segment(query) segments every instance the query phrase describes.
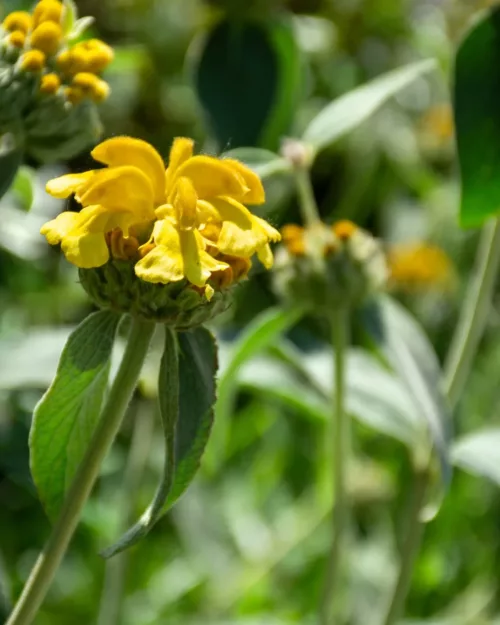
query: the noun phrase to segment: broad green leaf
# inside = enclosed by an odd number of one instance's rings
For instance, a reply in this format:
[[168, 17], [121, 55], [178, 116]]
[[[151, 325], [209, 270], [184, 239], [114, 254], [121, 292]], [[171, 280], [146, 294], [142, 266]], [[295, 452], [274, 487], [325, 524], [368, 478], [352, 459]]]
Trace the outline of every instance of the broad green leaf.
[[474, 475], [487, 478], [500, 486], [500, 428], [492, 428], [472, 433], [465, 436], [454, 443], [451, 452], [451, 457], [454, 464], [464, 470]]
[[448, 487], [451, 477], [451, 466], [449, 460], [449, 444], [451, 436], [451, 412], [442, 388], [442, 372], [436, 355], [432, 346], [420, 325], [405, 308], [388, 297], [380, 297], [369, 310], [371, 315], [366, 317], [368, 328], [376, 342], [382, 349], [397, 374], [405, 386], [419, 416], [426, 425], [429, 433], [429, 442], [439, 458], [442, 484], [444, 488]]
[[291, 23], [282, 17], [269, 17], [261, 20], [233, 20], [226, 18], [219, 22], [204, 38], [197, 50], [193, 65], [195, 86], [209, 124], [220, 147], [260, 146], [272, 149], [278, 149], [280, 139], [290, 128], [296, 109], [301, 70], [299, 55]]
[[482, 14], [460, 45], [455, 62], [454, 93], [454, 107], [457, 145], [461, 176], [462, 194], [460, 212], [460, 224], [466, 227], [479, 226], [489, 217], [500, 212], [500, 112], [498, 106], [500, 95], [500, 49], [498, 45], [498, 39], [500, 31], [500, 6]]
[[23, 210], [28, 211], [31, 209], [34, 197], [33, 185], [35, 172], [32, 168], [25, 166], [20, 166], [18, 170], [15, 178], [11, 187], [11, 191], [18, 200], [20, 205]]
[[426, 60], [407, 65], [383, 75], [341, 96], [329, 104], [310, 122], [303, 135], [303, 140], [312, 145], [314, 149], [318, 151], [332, 144], [357, 127], [373, 114], [390, 98], [413, 82], [419, 77], [435, 68], [435, 62], [431, 60]]
[[165, 448], [166, 456], [163, 474], [153, 501], [136, 525], [129, 530], [118, 542], [103, 552], [104, 557], [110, 557], [136, 543], [150, 530], [161, 516], [172, 506], [188, 487], [197, 472], [210, 432], [213, 420], [213, 407], [215, 403], [215, 377], [217, 370], [217, 347], [213, 335], [203, 327], [191, 331], [178, 334], [179, 353], [177, 353], [175, 336], [170, 330], [166, 330], [166, 343], [161, 365], [159, 379], [159, 401], [165, 440]]
[[107, 385], [111, 354], [119, 316], [109, 311], [101, 311], [88, 316], [69, 337], [61, 356], [56, 376], [50, 387], [35, 408], [30, 436], [31, 471], [42, 502], [49, 516], [53, 518], [57, 515], [68, 487], [86, 450], [98, 419], [103, 398]]
[[278, 338], [298, 322], [303, 313], [302, 309], [289, 309], [273, 308], [265, 311], [258, 316], [245, 329], [232, 347], [232, 352], [219, 379], [218, 388], [218, 395], [216, 407], [216, 420], [210, 448], [207, 454], [207, 466], [212, 470], [219, 465], [223, 452], [227, 444], [232, 406], [237, 389], [237, 374], [240, 367], [279, 339]]
[[0, 199], [4, 196], [11, 186], [22, 163], [23, 152], [15, 137], [11, 134], [6, 134], [1, 137], [0, 142]]

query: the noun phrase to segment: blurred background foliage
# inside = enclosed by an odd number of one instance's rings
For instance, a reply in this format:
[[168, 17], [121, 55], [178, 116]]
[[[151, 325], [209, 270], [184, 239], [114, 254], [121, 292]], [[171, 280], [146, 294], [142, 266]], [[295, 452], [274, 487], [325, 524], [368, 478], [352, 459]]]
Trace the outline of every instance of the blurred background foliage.
[[[422, 58], [437, 58], [439, 71], [418, 80], [363, 125], [317, 157], [312, 174], [315, 192], [325, 222], [348, 217], [381, 238], [390, 253], [414, 242], [437, 246], [447, 262], [443, 280], [433, 276], [392, 283], [394, 292], [422, 322], [440, 358], [444, 358], [473, 262], [478, 233], [457, 227], [458, 187], [448, 86], [454, 51], [471, 16], [487, 3], [472, 0], [78, 0], [80, 13], [97, 17], [90, 31], [114, 47], [117, 55], [106, 75], [113, 93], [101, 109], [106, 135], [128, 134], [144, 138], [166, 155], [174, 136], [193, 136], [201, 150], [218, 151], [251, 145], [278, 151], [281, 136], [299, 136], [313, 116], [329, 101], [385, 71]], [[322, 583], [329, 532], [331, 458], [325, 397], [300, 383], [300, 376], [264, 354], [238, 371], [240, 386], [224, 437], [214, 436], [198, 478], [184, 497], [139, 547], [106, 563], [98, 555], [148, 503], [161, 468], [163, 442], [156, 434], [154, 400], [147, 369], [122, 432], [106, 463], [101, 480], [37, 623], [41, 625], [151, 625], [159, 623], [268, 624], [314, 623]], [[43, 194], [44, 181], [66, 167], [78, 171], [88, 168], [92, 159], [86, 153], [69, 163], [48, 167], [28, 162], [34, 176], [33, 195], [21, 176], [0, 205], [0, 620], [6, 615], [50, 529], [29, 477], [27, 437], [33, 407], [50, 381], [68, 331], [92, 309], [71, 266], [37, 234], [42, 222], [62, 209], [60, 202]], [[457, 471], [437, 519], [428, 525], [407, 608], [411, 623], [500, 623], [500, 547], [498, 486]], [[349, 596], [352, 623], [378, 623], [395, 571], [401, 518], [410, 488], [410, 466], [403, 444], [370, 428], [362, 414], [374, 408], [366, 402], [357, 411], [350, 491], [353, 500]], [[453, 422], [456, 435], [499, 423], [500, 344], [498, 310], [491, 318], [472, 377]], [[235, 337], [257, 314], [276, 304], [269, 277], [256, 268], [250, 280], [237, 289], [234, 307], [217, 323], [223, 371]], [[312, 319], [295, 326], [279, 349], [300, 349], [318, 386], [331, 385], [331, 367], [323, 327]], [[267, 179], [268, 201], [263, 210], [274, 225], [301, 221], [292, 182], [279, 172]], [[230, 57], [219, 42], [236, 25], [240, 36]], [[2, 12], [29, 7], [31, 2], [3, 0]], [[278, 115], [275, 110], [277, 75], [284, 98]], [[500, 481], [500, 468], [489, 468], [488, 475]]]

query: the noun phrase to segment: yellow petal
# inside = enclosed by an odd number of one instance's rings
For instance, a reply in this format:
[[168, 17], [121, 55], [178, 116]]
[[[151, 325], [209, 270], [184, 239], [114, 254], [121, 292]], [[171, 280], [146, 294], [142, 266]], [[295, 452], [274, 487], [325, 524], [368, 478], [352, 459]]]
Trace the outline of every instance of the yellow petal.
[[219, 250], [224, 253], [230, 255], [248, 258], [254, 254], [257, 250], [268, 242], [268, 237], [265, 231], [253, 215], [245, 207], [235, 200], [228, 198], [223, 199], [218, 199], [213, 201], [213, 205], [219, 213], [223, 222], [219, 237], [216, 244]]
[[269, 240], [273, 242], [277, 242], [281, 240], [281, 235], [279, 231], [274, 228], [266, 221], [252, 214], [252, 218], [255, 223], [259, 225], [266, 234]]
[[109, 258], [109, 252], [104, 235], [101, 233], [88, 233], [82, 236], [78, 235], [73, 235], [65, 237], [62, 242], [61, 248], [68, 261], [81, 268], [92, 268], [105, 265]]
[[260, 177], [252, 170], [241, 162], [234, 159], [223, 159], [223, 162], [230, 165], [243, 179], [248, 190], [243, 199], [245, 204], [256, 205], [261, 204], [265, 202], [265, 191]]
[[155, 241], [157, 245], [136, 264], [135, 269], [136, 275], [140, 278], [146, 281], [156, 283], [166, 283], [178, 281], [184, 279], [184, 262], [181, 247], [179, 232], [169, 221], [164, 220], [156, 222], [153, 234]]
[[229, 267], [227, 264], [214, 258], [205, 251], [202, 237], [195, 229], [188, 231], [181, 231], [180, 236], [182, 252], [184, 263], [184, 269], [187, 279], [193, 284], [200, 287], [205, 285], [206, 281], [210, 278], [212, 272], [224, 270]]
[[94, 159], [109, 166], [114, 167], [126, 165], [131, 165], [136, 167], [142, 171], [149, 179], [152, 185], [154, 192], [155, 202], [159, 204], [163, 202], [165, 193], [164, 183], [165, 170], [163, 161], [159, 153], [148, 143], [142, 140], [124, 136], [111, 138], [98, 145], [91, 153]]
[[68, 234], [75, 226], [79, 219], [79, 215], [78, 213], [66, 211], [60, 214], [54, 219], [44, 224], [39, 232], [45, 236], [50, 245], [55, 245], [60, 243], [64, 236]]
[[96, 172], [93, 170], [77, 174], [73, 173], [49, 180], [46, 185], [46, 192], [57, 198], [62, 199], [68, 198], [71, 194], [80, 192], [89, 182]]
[[170, 151], [168, 168], [166, 169], [165, 181], [167, 195], [173, 184], [174, 178], [179, 167], [185, 162], [193, 156], [194, 141], [190, 139], [182, 137], [175, 138]]
[[189, 178], [181, 177], [176, 181], [173, 203], [180, 228], [188, 230], [196, 226], [197, 210], [197, 202], [198, 198], [193, 185]]
[[136, 167], [130, 166], [121, 166], [99, 171], [92, 182], [81, 197], [80, 200], [83, 205], [92, 205], [97, 204], [102, 205], [109, 209], [116, 208], [133, 212], [137, 217], [137, 221], [145, 221], [155, 219], [153, 190], [151, 183], [146, 175]]
[[[202, 155], [198, 155], [191, 158], [184, 162], [178, 169], [172, 180], [172, 184], [175, 185], [175, 181], [181, 177], [186, 177], [190, 179], [199, 198], [204, 199], [214, 198], [218, 196], [230, 196], [239, 198], [243, 198], [248, 190], [244, 180], [230, 164], [225, 164], [224, 161], [211, 157]], [[168, 191], [169, 195], [174, 189], [169, 187]]]
[[259, 259], [266, 269], [270, 269], [272, 267], [274, 260], [273, 254], [269, 244], [260, 247], [257, 253]]
[[205, 285], [205, 290], [204, 294], [207, 300], [210, 302], [214, 294], [214, 289], [208, 284]]

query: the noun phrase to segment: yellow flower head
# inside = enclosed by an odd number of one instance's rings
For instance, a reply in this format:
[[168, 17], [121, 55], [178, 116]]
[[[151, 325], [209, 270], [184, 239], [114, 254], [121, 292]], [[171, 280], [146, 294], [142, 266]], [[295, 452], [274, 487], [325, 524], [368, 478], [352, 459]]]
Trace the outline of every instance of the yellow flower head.
[[30, 30], [31, 26], [31, 16], [28, 12], [24, 11], [16, 11], [7, 15], [2, 24], [3, 28], [9, 32], [19, 31], [25, 34]]
[[22, 55], [20, 59], [20, 66], [23, 71], [30, 72], [41, 72], [44, 67], [46, 60], [46, 56], [42, 51], [38, 50], [29, 50]]
[[114, 57], [114, 53], [112, 48], [98, 39], [92, 39], [75, 44], [72, 48], [61, 52], [57, 59], [58, 67], [65, 73], [72, 75], [82, 72], [100, 73], [107, 67]]
[[186, 279], [195, 287], [206, 289], [207, 298], [213, 292], [207, 283], [213, 277], [217, 286], [226, 280], [230, 269], [232, 279], [246, 275], [251, 258], [255, 253], [266, 267], [270, 267], [273, 259], [269, 243], [280, 239], [279, 233], [266, 222], [252, 214], [244, 204], [262, 204], [265, 198], [261, 181], [255, 173], [238, 161], [193, 154], [193, 141], [181, 137], [174, 141], [166, 171], [161, 157], [153, 147], [144, 141], [127, 137], [116, 137], [103, 142], [93, 150], [92, 157], [108, 167], [79, 174], [71, 174], [49, 181], [47, 191], [55, 197], [65, 198], [74, 193], [76, 199], [83, 207], [80, 213], [65, 212], [43, 226], [42, 231], [51, 245], [61, 243], [62, 249], [69, 261], [81, 268], [93, 268], [103, 266], [110, 258], [109, 234], [118, 229], [125, 240], [132, 236], [141, 243], [136, 255], [135, 274], [145, 282], [166, 284]]
[[41, 80], [40, 87], [40, 92], [46, 94], [55, 94], [58, 90], [61, 84], [60, 78], [57, 74], [53, 73], [48, 73], [43, 76]]
[[26, 40], [26, 35], [21, 30], [17, 30], [10, 33], [8, 37], [8, 43], [13, 46], [17, 48], [23, 48]]
[[454, 272], [452, 264], [446, 253], [436, 246], [421, 242], [417, 243], [395, 245], [389, 250], [388, 259], [391, 283], [396, 287], [411, 292], [435, 290], [447, 291], [454, 284]]
[[49, 56], [55, 54], [58, 50], [63, 34], [60, 24], [52, 21], [45, 21], [35, 28], [30, 37], [30, 41], [32, 48], [40, 50]]
[[40, 0], [36, 6], [33, 13], [33, 28], [37, 28], [41, 23], [52, 22], [60, 24], [63, 10], [63, 4], [57, 0]]

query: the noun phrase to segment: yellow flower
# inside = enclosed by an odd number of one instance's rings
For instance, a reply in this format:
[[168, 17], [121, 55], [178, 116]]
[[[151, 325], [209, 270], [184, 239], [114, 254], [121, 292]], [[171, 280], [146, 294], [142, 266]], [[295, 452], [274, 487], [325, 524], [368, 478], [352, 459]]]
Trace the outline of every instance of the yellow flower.
[[9, 32], [19, 31], [25, 34], [30, 30], [31, 26], [31, 16], [28, 12], [24, 11], [16, 11], [7, 15], [2, 24], [3, 28]]
[[280, 234], [263, 220], [254, 216], [244, 204], [262, 204], [265, 198], [261, 181], [257, 175], [238, 161], [193, 154], [193, 141], [181, 137], [174, 141], [166, 171], [161, 157], [152, 146], [141, 140], [125, 137], [116, 137], [103, 142], [93, 150], [92, 156], [108, 168], [77, 174], [70, 174], [48, 182], [47, 191], [55, 197], [65, 198], [73, 193], [83, 208], [80, 213], [64, 212], [41, 229], [50, 244], [60, 243], [68, 261], [82, 268], [100, 267], [110, 259], [107, 234], [119, 228], [125, 238], [144, 232], [135, 267], [136, 276], [147, 282], [165, 284], [186, 279], [196, 287], [204, 288], [208, 298], [213, 290], [206, 284], [213, 274], [220, 285], [220, 273], [231, 269], [233, 277], [246, 275], [251, 257], [256, 253], [267, 268], [273, 263], [269, 242], [280, 240]]
[[454, 284], [454, 273], [451, 261], [444, 251], [436, 246], [421, 242], [417, 243], [395, 245], [389, 250], [388, 261], [391, 281], [394, 286], [411, 292], [434, 289], [447, 290]]
[[62, 3], [57, 0], [40, 0], [36, 6], [33, 13], [33, 28], [37, 28], [41, 24], [47, 22], [53, 22], [60, 23], [62, 15], [63, 7]]
[[57, 23], [51, 21], [47, 21], [40, 24], [31, 34], [30, 41], [32, 48], [39, 49], [47, 55], [49, 56], [55, 54], [59, 48], [60, 43], [63, 35], [61, 26]]
[[38, 50], [29, 50], [23, 54], [20, 58], [20, 66], [22, 70], [29, 72], [40, 72], [44, 67], [46, 60], [46, 56], [42, 51]]
[[57, 74], [53, 73], [50, 73], [43, 75], [41, 80], [40, 87], [40, 92], [47, 94], [55, 94], [58, 90], [61, 84], [60, 78]]
[[11, 33], [8, 37], [8, 43], [13, 46], [17, 48], [23, 48], [25, 43], [26, 37], [26, 36], [22, 31], [18, 30], [12, 32]]
[[76, 44], [68, 50], [64, 50], [58, 55], [57, 60], [58, 67], [65, 73], [72, 75], [82, 72], [100, 73], [106, 68], [113, 59], [114, 53], [112, 48], [98, 39], [91, 39]]

